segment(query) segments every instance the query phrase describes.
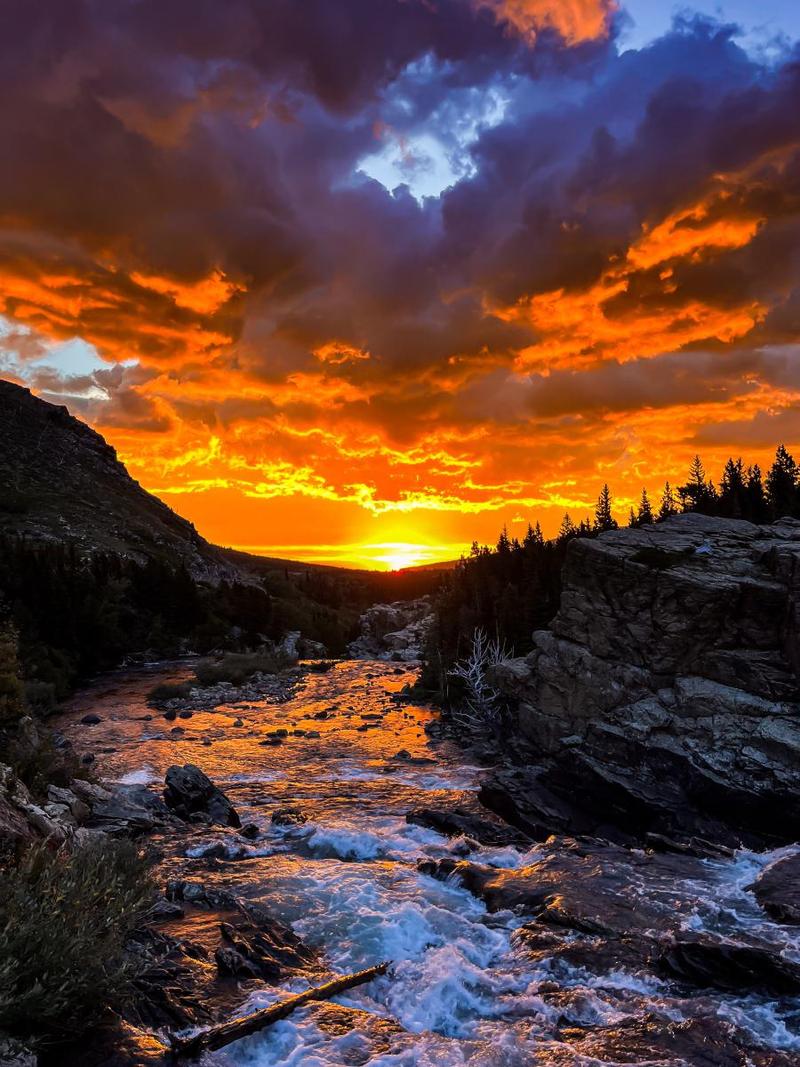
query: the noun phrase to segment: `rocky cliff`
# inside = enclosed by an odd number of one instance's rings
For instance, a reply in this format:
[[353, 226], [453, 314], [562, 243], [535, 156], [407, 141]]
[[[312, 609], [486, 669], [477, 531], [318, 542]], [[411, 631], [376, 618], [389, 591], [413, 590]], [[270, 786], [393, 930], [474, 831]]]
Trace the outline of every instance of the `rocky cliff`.
[[549, 629], [534, 634], [534, 649], [526, 658], [509, 661], [498, 669], [498, 681], [515, 708], [519, 730], [528, 746], [528, 766], [500, 773], [484, 787], [484, 802], [542, 833], [557, 829], [630, 834], [703, 835], [731, 843], [796, 840], [800, 833], [800, 522], [785, 519], [767, 527], [687, 513], [651, 527], [621, 530], [572, 542], [566, 559], [560, 608]]

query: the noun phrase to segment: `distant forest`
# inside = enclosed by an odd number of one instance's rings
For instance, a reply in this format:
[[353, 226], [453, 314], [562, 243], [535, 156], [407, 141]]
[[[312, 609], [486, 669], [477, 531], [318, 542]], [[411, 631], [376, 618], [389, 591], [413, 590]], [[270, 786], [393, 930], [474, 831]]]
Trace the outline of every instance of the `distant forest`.
[[[476, 628], [483, 628], [491, 637], [498, 637], [519, 656], [532, 649], [532, 632], [548, 625], [558, 609], [561, 590], [561, 572], [568, 544], [575, 537], [592, 537], [619, 526], [613, 514], [613, 499], [608, 485], [602, 486], [593, 516], [576, 522], [566, 513], [555, 539], [545, 540], [538, 522], [529, 525], [523, 538], [510, 537], [504, 528], [494, 547], [473, 545], [470, 552], [449, 575], [446, 587], [438, 597], [435, 628], [431, 634], [423, 683], [443, 697], [448, 668], [468, 651]], [[692, 460], [685, 484], [674, 487], [667, 482], [655, 503], [643, 487], [637, 506], [631, 508], [627, 524], [633, 527], [647, 526], [684, 511], [748, 520], [759, 525], [786, 516], [800, 518], [800, 468], [785, 447], [781, 444], [765, 477], [757, 464], [746, 466], [741, 458], [727, 460], [718, 483], [709, 479], [699, 455]]]
[[[331, 655], [342, 655], [357, 632], [360, 612], [376, 600], [418, 596], [434, 590], [440, 581], [436, 572], [374, 573], [298, 566], [297, 570], [233, 552], [244, 580], [213, 585], [196, 582], [186, 569], [157, 558], [139, 561], [108, 553], [84, 554], [68, 543], [30, 541], [23, 536], [0, 535], [0, 662], [5, 649], [16, 647], [29, 705], [45, 712], [77, 685], [99, 672], [118, 666], [126, 657], [146, 653], [166, 657], [191, 651], [205, 653], [215, 649], [249, 649], [298, 629], [306, 637], [323, 643]], [[14, 678], [0, 665], [0, 706], [5, 688], [14, 689]]]

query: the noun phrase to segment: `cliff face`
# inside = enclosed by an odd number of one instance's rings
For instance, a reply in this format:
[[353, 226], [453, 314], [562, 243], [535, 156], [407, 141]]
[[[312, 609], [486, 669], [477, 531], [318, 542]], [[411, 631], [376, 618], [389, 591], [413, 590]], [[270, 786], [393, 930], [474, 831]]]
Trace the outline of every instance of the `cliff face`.
[[183, 563], [196, 578], [209, 581], [240, 577], [236, 569], [185, 520], [141, 487], [130, 475], [102, 436], [68, 413], [66, 408], [46, 403], [16, 384], [0, 380], [0, 530], [24, 534], [29, 540], [68, 541], [84, 552], [110, 552], [138, 559], [157, 557], [171, 563]]
[[560, 609], [549, 630], [534, 634], [535, 649], [524, 659], [511, 661], [498, 670], [500, 684], [518, 710], [519, 730], [530, 745], [537, 772], [530, 778], [490, 783], [486, 792], [493, 806], [528, 807], [527, 818], [554, 812], [571, 829], [596, 829], [605, 822], [644, 832], [711, 835], [733, 840], [796, 839], [800, 830], [800, 523], [786, 519], [767, 527], [687, 513], [652, 527], [611, 532], [593, 540], [575, 540], [568, 551]]

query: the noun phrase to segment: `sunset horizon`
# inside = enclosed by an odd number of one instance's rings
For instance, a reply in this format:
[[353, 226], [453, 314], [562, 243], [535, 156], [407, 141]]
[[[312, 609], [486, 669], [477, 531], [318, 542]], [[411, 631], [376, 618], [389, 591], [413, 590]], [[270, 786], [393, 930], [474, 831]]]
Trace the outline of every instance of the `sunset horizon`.
[[502, 528], [520, 538], [531, 521], [554, 537], [566, 511], [577, 522], [592, 514], [600, 487], [610, 485], [615, 518], [623, 523], [645, 487], [656, 501], [666, 481], [681, 483], [696, 453], [716, 480], [729, 456], [768, 469], [778, 444], [800, 450], [796, 235], [798, 223], [796, 11], [780, 0], [753, 9], [741, 0], [674, 13], [668, 5], [606, 1], [448, 0], [354, 7], [351, 19], [297, 18], [290, 3], [264, 9], [236, 1], [222, 18], [210, 7], [187, 36], [145, 2], [110, 21], [98, 9], [75, 20], [57, 16], [34, 36], [20, 13], [18, 50], [28, 67], [7, 66], [2, 138], [14, 146], [0, 179], [0, 373], [88, 422], [112, 443], [134, 477], [216, 543], [311, 561], [382, 568], [458, 558], [474, 542], [494, 544]]

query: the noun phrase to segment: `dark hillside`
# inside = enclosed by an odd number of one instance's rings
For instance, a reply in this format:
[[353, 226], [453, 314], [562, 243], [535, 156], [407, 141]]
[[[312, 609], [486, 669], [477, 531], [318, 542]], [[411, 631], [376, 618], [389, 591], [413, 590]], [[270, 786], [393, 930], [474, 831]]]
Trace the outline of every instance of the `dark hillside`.
[[67, 409], [41, 400], [19, 385], [0, 380], [0, 531], [24, 536], [28, 541], [69, 543], [85, 553], [109, 553], [138, 560], [157, 559], [171, 566], [184, 566], [194, 578], [213, 581], [237, 577], [235, 569], [193, 527], [135, 481], [102, 436], [68, 413]]

